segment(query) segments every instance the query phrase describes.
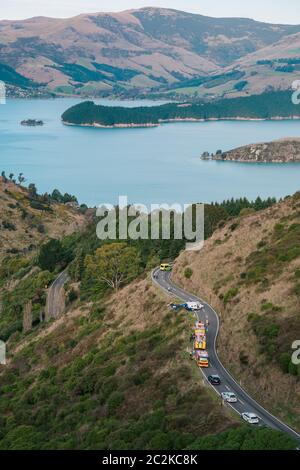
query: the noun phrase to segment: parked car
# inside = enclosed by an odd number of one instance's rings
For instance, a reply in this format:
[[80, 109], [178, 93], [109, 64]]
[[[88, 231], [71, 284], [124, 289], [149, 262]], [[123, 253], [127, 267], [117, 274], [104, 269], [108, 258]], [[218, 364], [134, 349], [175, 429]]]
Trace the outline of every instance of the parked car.
[[236, 403], [238, 401], [236, 395], [234, 393], [230, 392], [222, 392], [221, 396], [224, 401], [230, 403]]
[[217, 375], [209, 375], [208, 378], [209, 382], [213, 385], [220, 385], [221, 383], [220, 377]]
[[259, 422], [260, 421], [258, 416], [253, 413], [249, 412], [245, 412], [241, 415], [244, 420], [250, 424], [258, 424]]

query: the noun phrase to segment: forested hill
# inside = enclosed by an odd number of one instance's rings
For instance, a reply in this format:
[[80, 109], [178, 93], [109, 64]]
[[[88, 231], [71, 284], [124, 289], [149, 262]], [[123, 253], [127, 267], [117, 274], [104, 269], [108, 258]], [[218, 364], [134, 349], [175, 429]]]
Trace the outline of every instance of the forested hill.
[[62, 120], [65, 124], [107, 126], [111, 127], [116, 126], [131, 126], [156, 125], [162, 122], [166, 122], [174, 120], [197, 120], [220, 119], [263, 119], [300, 117], [300, 107], [293, 104], [291, 98], [291, 92], [287, 91], [271, 92], [253, 96], [238, 98], [218, 100], [213, 102], [207, 103], [202, 102], [194, 103], [172, 103], [158, 106], [129, 108], [123, 107], [114, 107], [97, 105], [93, 102], [89, 101], [81, 103], [70, 108], [63, 113]]

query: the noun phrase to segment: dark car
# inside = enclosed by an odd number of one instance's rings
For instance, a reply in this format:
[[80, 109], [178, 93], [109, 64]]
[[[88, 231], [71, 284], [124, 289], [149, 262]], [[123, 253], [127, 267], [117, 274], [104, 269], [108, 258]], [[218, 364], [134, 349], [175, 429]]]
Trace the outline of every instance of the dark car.
[[220, 377], [217, 375], [212, 375], [208, 376], [208, 378], [209, 382], [213, 385], [220, 385], [221, 383]]

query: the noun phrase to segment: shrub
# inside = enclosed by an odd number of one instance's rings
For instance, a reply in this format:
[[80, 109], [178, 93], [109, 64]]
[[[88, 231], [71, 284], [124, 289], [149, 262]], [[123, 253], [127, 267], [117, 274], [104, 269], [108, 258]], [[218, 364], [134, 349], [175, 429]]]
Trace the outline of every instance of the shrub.
[[40, 251], [38, 257], [38, 264], [41, 269], [50, 271], [50, 272], [54, 271], [54, 270], [59, 263], [61, 264], [66, 258], [62, 245], [60, 241], [56, 239], [52, 239], [45, 244], [41, 246]]
[[78, 298], [78, 294], [73, 288], [69, 291], [68, 296], [68, 298], [69, 302], [73, 302]]
[[239, 224], [237, 222], [235, 223], [234, 223], [229, 227], [232, 232], [236, 230], [238, 228]]
[[300, 283], [297, 283], [294, 288], [293, 291], [293, 292], [296, 296], [300, 297]]
[[290, 354], [285, 352], [285, 353], [280, 354], [279, 359], [279, 365], [281, 369], [284, 373], [289, 373], [289, 366], [291, 358], [291, 356]]
[[249, 363], [249, 359], [247, 355], [246, 356], [245, 352], [241, 351], [239, 355], [239, 359], [241, 364], [244, 365], [248, 365]]
[[114, 414], [116, 410], [120, 407], [124, 400], [124, 394], [118, 391], [114, 391], [110, 396], [107, 402], [108, 408], [110, 414]]
[[298, 366], [291, 361], [290, 360], [289, 366], [289, 370], [288, 370], [291, 375], [298, 376]]
[[191, 278], [193, 274], [193, 270], [189, 267], [187, 267], [184, 272], [184, 274], [185, 278], [189, 279]]
[[238, 288], [230, 288], [225, 294], [223, 300], [224, 304], [225, 304], [232, 300], [238, 293]]
[[296, 269], [294, 274], [297, 279], [299, 279], [300, 277], [300, 269]]

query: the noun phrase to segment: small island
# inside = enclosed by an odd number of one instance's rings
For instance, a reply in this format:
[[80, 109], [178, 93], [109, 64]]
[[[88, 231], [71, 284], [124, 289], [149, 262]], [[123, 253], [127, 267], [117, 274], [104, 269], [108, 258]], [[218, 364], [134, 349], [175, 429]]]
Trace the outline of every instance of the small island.
[[32, 127], [33, 126], [43, 126], [44, 124], [45, 123], [41, 120], [33, 119], [29, 119], [25, 120], [22, 120], [21, 123], [22, 126], [28, 126]]
[[249, 163], [293, 163], [297, 162], [300, 163], [300, 138], [287, 138], [285, 139], [263, 143], [252, 144], [244, 146], [225, 152], [220, 151], [220, 150], [208, 157], [208, 152], [205, 152], [201, 155], [203, 160], [211, 159], [212, 160]]

